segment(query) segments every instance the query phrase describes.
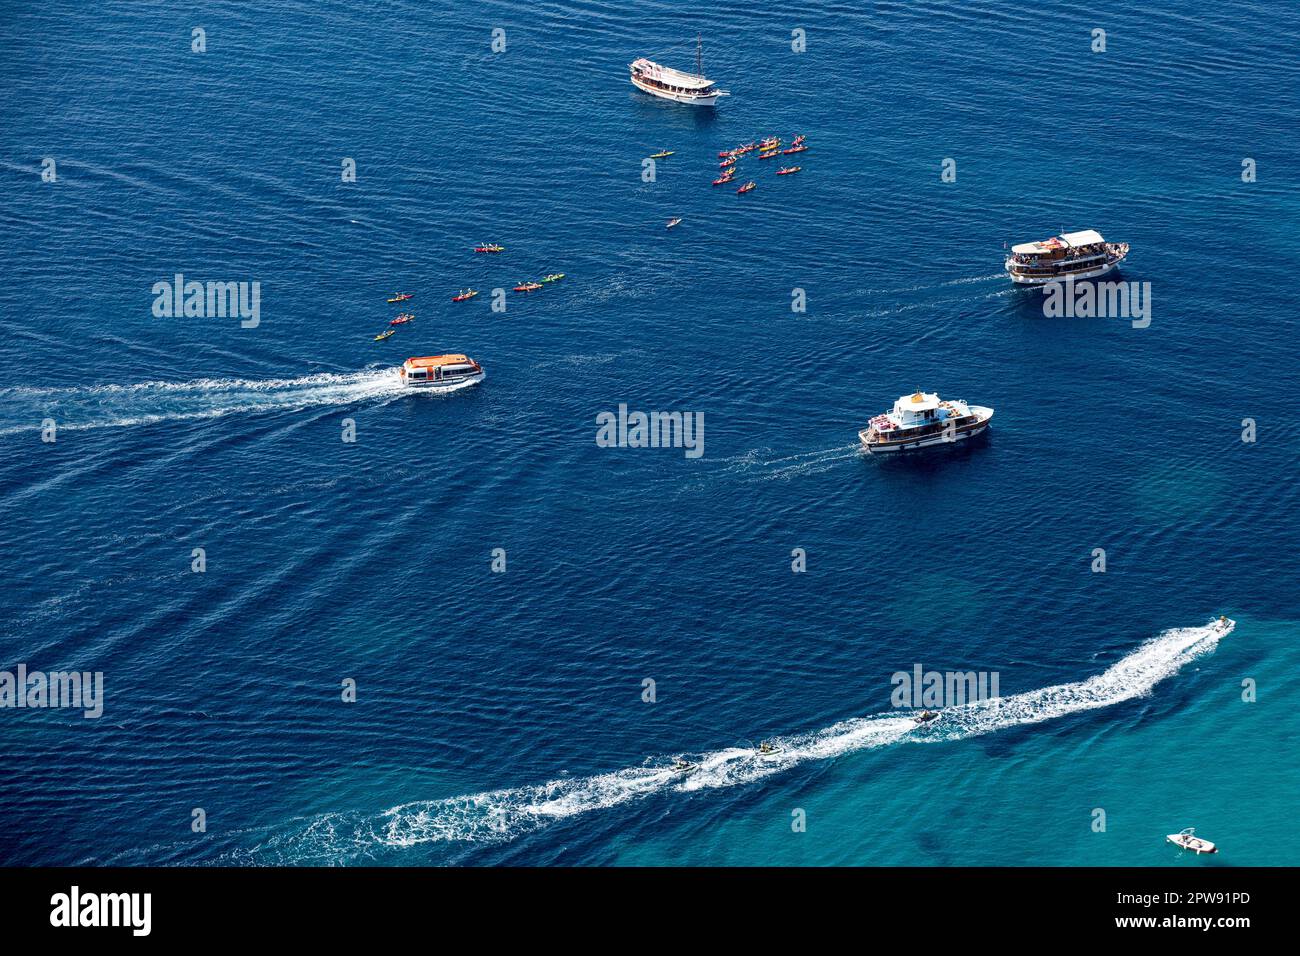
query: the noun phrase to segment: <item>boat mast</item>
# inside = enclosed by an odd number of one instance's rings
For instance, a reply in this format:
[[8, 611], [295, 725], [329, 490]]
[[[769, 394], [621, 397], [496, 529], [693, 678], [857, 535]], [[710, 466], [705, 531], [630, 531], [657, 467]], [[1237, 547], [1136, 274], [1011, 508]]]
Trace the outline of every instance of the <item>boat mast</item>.
[[697, 77], [701, 78], [703, 77], [702, 68], [702, 34], [697, 34]]

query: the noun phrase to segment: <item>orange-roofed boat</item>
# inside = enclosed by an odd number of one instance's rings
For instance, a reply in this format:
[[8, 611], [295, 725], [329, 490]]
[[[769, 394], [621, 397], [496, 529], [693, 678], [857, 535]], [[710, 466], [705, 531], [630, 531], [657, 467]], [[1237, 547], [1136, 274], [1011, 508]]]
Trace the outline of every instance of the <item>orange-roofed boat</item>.
[[479, 363], [462, 354], [445, 354], [443, 355], [408, 358], [399, 369], [399, 376], [403, 385], [410, 387], [443, 392], [455, 390], [476, 384], [484, 379], [485, 375]]

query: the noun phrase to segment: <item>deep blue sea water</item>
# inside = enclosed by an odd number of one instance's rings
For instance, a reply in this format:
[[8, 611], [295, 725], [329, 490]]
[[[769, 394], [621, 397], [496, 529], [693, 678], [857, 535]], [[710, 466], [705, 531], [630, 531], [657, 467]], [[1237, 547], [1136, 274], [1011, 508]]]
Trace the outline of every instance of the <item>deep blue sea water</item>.
[[[7, 4], [0, 39], [0, 444], [0, 667], [103, 671], [105, 713], [0, 709], [0, 862], [15, 864], [1293, 864], [1300, 728], [1295, 391], [1300, 16], [1293, 5], [876, 3], [765, 12], [751, 3], [282, 3], [257, 11], [240, 4]], [[1152, 321], [1044, 317], [1039, 295], [1009, 287], [1002, 244], [1094, 228], [1133, 247], [1121, 277], [1151, 283]], [[920, 457], [881, 461], [856, 451], [856, 429], [916, 387], [997, 408], [988, 438]], [[890, 710], [890, 674], [914, 666], [1000, 673], [1001, 711], [951, 715], [923, 734]], [[705, 413], [705, 453], [597, 447], [595, 418], [619, 406]], [[260, 320], [154, 317], [152, 285], [177, 273], [201, 280], [260, 282]], [[643, 54], [688, 68], [702, 32], [706, 71], [734, 94], [713, 111], [647, 99], [627, 83], [627, 63]], [[406, 356], [465, 350], [489, 371], [483, 386], [443, 398], [402, 393], [390, 370]], [[746, 158], [753, 194], [711, 187], [718, 151], [761, 136], [809, 136], [797, 177]], [[555, 270], [567, 278], [494, 314], [487, 291]], [[1181, 857], [1162, 837], [1190, 824], [1224, 849], [1214, 861]], [[376, 345], [398, 289], [416, 290], [414, 324]], [[770, 735], [784, 743], [780, 760], [758, 765], [741, 748]], [[685, 780], [661, 769], [683, 753], [703, 767]], [[641, 160], [660, 148], [676, 151], [643, 183]], [[1221, 640], [1206, 625], [1222, 612], [1238, 624]], [[464, 305], [448, 298], [470, 284], [486, 293]], [[479, 241], [504, 243], [501, 257], [474, 256]], [[1091, 573], [1093, 548], [1106, 549], [1107, 573]]]

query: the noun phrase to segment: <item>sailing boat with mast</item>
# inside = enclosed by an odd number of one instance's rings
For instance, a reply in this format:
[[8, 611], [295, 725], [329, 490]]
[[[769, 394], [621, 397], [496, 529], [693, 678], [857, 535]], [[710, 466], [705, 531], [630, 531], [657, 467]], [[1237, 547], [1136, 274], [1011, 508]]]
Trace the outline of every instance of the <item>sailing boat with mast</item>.
[[721, 97], [730, 95], [727, 91], [717, 89], [714, 83], [703, 75], [702, 64], [702, 36], [697, 35], [696, 68], [695, 75], [664, 66], [645, 58], [640, 58], [629, 64], [631, 83], [639, 89], [656, 97], [690, 105], [703, 106], [714, 106]]

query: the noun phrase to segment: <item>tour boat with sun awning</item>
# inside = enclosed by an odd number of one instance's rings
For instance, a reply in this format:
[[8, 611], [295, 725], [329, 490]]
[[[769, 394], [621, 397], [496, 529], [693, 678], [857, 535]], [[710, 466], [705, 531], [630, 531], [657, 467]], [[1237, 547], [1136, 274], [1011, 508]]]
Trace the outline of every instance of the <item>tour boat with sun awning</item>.
[[642, 91], [659, 98], [689, 105], [704, 106], [714, 106], [721, 97], [730, 95], [727, 91], [719, 90], [713, 81], [704, 77], [702, 69], [702, 40], [697, 36], [697, 67], [695, 75], [664, 66], [646, 58], [638, 58], [629, 65], [631, 83]]
[[1129, 243], [1108, 243], [1098, 231], [1089, 229], [1065, 234], [1045, 240], [1014, 245], [1004, 265], [1013, 282], [1023, 285], [1037, 286], [1068, 280], [1088, 279], [1100, 277], [1115, 269], [1128, 255]]

